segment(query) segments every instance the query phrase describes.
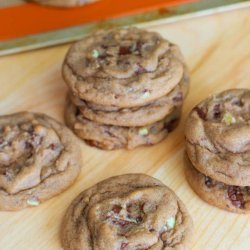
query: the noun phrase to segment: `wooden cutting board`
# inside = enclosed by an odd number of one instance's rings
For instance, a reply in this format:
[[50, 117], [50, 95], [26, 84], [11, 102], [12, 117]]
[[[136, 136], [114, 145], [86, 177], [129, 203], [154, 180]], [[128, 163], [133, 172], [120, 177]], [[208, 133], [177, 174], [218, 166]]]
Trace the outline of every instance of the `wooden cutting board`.
[[[55, 250], [60, 249], [59, 230], [61, 221], [67, 207], [78, 193], [102, 179], [115, 175], [134, 172], [143, 172], [158, 178], [173, 189], [184, 202], [193, 218], [195, 229], [191, 250], [211, 250], [215, 249], [224, 250], [246, 250], [250, 249], [250, 215], [238, 215], [223, 211], [208, 205], [199, 199], [189, 187], [184, 176], [183, 153], [184, 149], [183, 130], [186, 117], [193, 106], [208, 95], [229, 88], [250, 87], [250, 8], [193, 19], [166, 25], [162, 22], [154, 25], [143, 25], [149, 29], [160, 32], [163, 36], [180, 45], [191, 71], [191, 86], [188, 97], [185, 102], [182, 121], [178, 128], [164, 141], [156, 146], [139, 148], [132, 151], [123, 150], [108, 152], [93, 148], [81, 143], [82, 155], [84, 162], [80, 176], [73, 186], [62, 194], [48, 201], [36, 208], [27, 209], [19, 212], [0, 212], [0, 250]], [[22, 110], [44, 112], [62, 121], [66, 87], [61, 77], [61, 64], [69, 45], [46, 49], [0, 58], [0, 81], [1, 85], [0, 98], [0, 115]]]

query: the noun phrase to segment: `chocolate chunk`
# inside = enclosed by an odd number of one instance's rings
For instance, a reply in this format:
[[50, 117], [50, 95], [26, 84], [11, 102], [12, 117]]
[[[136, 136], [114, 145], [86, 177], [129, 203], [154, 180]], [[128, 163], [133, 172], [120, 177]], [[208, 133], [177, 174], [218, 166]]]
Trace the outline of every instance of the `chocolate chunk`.
[[131, 54], [131, 52], [130, 47], [126, 47], [122, 46], [124, 47], [120, 47], [119, 51], [119, 55], [126, 55]]
[[116, 225], [118, 225], [122, 227], [124, 227], [128, 225], [129, 224], [131, 223], [129, 221], [121, 220], [112, 220], [112, 223]]
[[245, 208], [245, 203], [243, 195], [241, 191], [241, 188], [238, 186], [229, 186], [228, 189], [228, 196], [231, 202], [234, 206], [238, 208], [243, 209]]
[[213, 116], [215, 119], [219, 119], [221, 117], [221, 113], [220, 104], [216, 104], [213, 108]]
[[141, 223], [143, 220], [142, 216], [138, 216], [136, 219], [136, 223]]
[[178, 118], [174, 118], [164, 124], [164, 128], [169, 132], [173, 131], [176, 126], [177, 126], [179, 119]]
[[207, 120], [207, 116], [205, 112], [202, 108], [198, 107], [195, 107], [194, 109], [202, 120], [206, 121]]
[[213, 186], [213, 183], [211, 178], [207, 176], [205, 176], [205, 185], [210, 188]]
[[117, 205], [115, 205], [112, 209], [113, 212], [117, 214], [119, 214], [122, 208], [121, 206]]
[[184, 101], [183, 100], [183, 96], [182, 92], [178, 92], [176, 96], [174, 98], [173, 96], [173, 101], [178, 102]]
[[128, 243], [123, 242], [121, 245], [120, 249], [122, 250], [126, 248], [128, 245]]

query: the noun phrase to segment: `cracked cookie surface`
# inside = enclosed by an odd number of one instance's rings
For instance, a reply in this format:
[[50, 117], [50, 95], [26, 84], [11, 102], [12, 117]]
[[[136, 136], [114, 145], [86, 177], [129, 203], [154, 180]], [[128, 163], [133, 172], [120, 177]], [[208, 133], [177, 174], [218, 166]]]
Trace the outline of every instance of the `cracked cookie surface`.
[[185, 132], [187, 154], [192, 163], [199, 171], [215, 180], [231, 185], [242, 186], [246, 186], [250, 185], [250, 89], [232, 89], [212, 96], [203, 101], [192, 110], [187, 120]]
[[66, 213], [61, 229], [61, 238], [62, 244], [65, 250], [77, 249], [88, 250], [96, 249], [101, 250], [128, 250], [149, 249], [154, 250], [187, 249], [191, 238], [192, 230], [192, 221], [185, 207], [172, 190], [171, 190], [158, 180], [143, 174], [128, 174], [110, 178], [103, 181], [82, 192], [71, 204]]
[[134, 126], [143, 126], [154, 123], [163, 119], [177, 107], [182, 106], [183, 102], [188, 90], [189, 80], [187, 74], [183, 78], [181, 82], [167, 95], [160, 98], [144, 106], [137, 107], [131, 108], [107, 107], [98, 107], [98, 106], [80, 99], [72, 94], [70, 96], [71, 101], [77, 106], [83, 115], [85, 117], [90, 120], [108, 125], [125, 126], [133, 127]]
[[85, 118], [77, 107], [68, 98], [65, 109], [65, 120], [66, 124], [70, 127], [75, 134], [89, 144], [97, 147], [103, 149], [110, 150], [123, 148], [132, 149], [139, 146], [144, 145], [150, 145], [155, 144], [159, 142], [165, 138], [171, 131], [175, 129], [179, 122], [181, 110], [181, 108], [176, 108], [169, 114], [159, 121], [142, 127], [130, 127], [120, 126], [106, 125], [101, 123], [95, 122]]
[[195, 168], [187, 157], [185, 157], [186, 169], [186, 173], [187, 179], [190, 185], [195, 192], [205, 201], [210, 204], [231, 212], [242, 213], [250, 213], [250, 186], [238, 186], [228, 185], [217, 181], [201, 173], [197, 170]]
[[182, 56], [177, 46], [173, 45], [156, 33], [134, 28], [127, 29], [117, 29], [105, 31], [100, 31], [91, 35], [76, 43], [72, 46], [66, 56], [63, 66], [63, 76], [71, 91], [82, 99], [89, 102], [93, 101], [98, 104], [105, 106], [131, 107], [140, 106], [155, 100], [169, 93], [180, 81], [184, 72], [184, 65]]
[[37, 206], [42, 202], [58, 194], [71, 185], [79, 173], [80, 169], [80, 153], [77, 144], [77, 140], [70, 130], [53, 119], [43, 114], [39, 114], [26, 112], [22, 112], [0, 117], [0, 210], [18, 210], [30, 206]]

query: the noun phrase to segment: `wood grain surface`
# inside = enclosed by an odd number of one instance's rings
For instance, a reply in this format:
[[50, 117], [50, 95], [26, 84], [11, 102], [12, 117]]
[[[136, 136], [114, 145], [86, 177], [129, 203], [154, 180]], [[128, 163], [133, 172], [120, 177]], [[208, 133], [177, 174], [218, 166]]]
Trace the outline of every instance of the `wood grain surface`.
[[[184, 106], [182, 121], [178, 128], [164, 141], [156, 146], [139, 148], [132, 151], [123, 150], [108, 152], [93, 148], [81, 143], [82, 155], [84, 162], [80, 176], [73, 186], [62, 194], [44, 203], [36, 208], [32, 208], [17, 212], [0, 212], [0, 250], [25, 250], [44, 249], [53, 250], [61, 249], [59, 238], [59, 230], [61, 221], [66, 209], [76, 195], [82, 190], [105, 178], [115, 175], [134, 172], [143, 172], [158, 178], [174, 190], [184, 202], [193, 218], [195, 229], [191, 249], [196, 250], [211, 250], [216, 249], [223, 250], [250, 249], [250, 215], [238, 215], [223, 211], [208, 205], [199, 199], [189, 187], [184, 177], [183, 153], [184, 149], [183, 130], [186, 117], [188, 113], [195, 104], [210, 94], [230, 88], [250, 87], [250, 8], [221, 14], [216, 14], [209, 16], [171, 24], [145, 25], [151, 30], [157, 31], [170, 40], [180, 45], [186, 59], [191, 72], [191, 86], [188, 97]], [[62, 79], [60, 70], [63, 58], [69, 46], [68, 45], [0, 58], [0, 114], [5, 114], [22, 110], [44, 112], [62, 121], [66, 87]]]

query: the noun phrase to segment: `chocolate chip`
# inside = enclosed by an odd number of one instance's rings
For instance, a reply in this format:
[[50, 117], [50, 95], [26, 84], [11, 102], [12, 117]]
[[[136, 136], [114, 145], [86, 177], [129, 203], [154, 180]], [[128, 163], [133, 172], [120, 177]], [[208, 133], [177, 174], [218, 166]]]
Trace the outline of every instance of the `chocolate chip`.
[[150, 229], [149, 232], [155, 232], [155, 230], [154, 229]]
[[129, 224], [131, 223], [129, 221], [121, 220], [113, 220], [113, 222], [112, 220], [113, 224], [118, 225], [122, 227], [124, 227], [128, 225]]
[[207, 120], [206, 114], [203, 109], [199, 107], [195, 107], [194, 110], [195, 111], [196, 111], [200, 118], [205, 121]]
[[213, 183], [211, 178], [207, 176], [205, 176], [205, 185], [210, 188], [213, 186]]
[[213, 108], [213, 116], [215, 119], [219, 119], [221, 116], [220, 104], [216, 104]]
[[143, 220], [144, 219], [140, 216], [139, 215], [136, 219], [136, 223], [141, 223]]
[[104, 60], [109, 56], [106, 54], [102, 54], [100, 55], [99, 55], [98, 59], [103, 60]]
[[102, 45], [100, 46], [104, 49], [107, 49], [109, 47], [106, 45]]
[[119, 214], [122, 208], [122, 207], [118, 205], [114, 205], [116, 206], [113, 206], [112, 211], [117, 214]]
[[179, 119], [176, 117], [174, 118], [169, 121], [164, 123], [164, 127], [169, 133], [174, 130], [175, 127], [177, 126], [178, 122]]
[[125, 47], [123, 46], [119, 48], [119, 55], [124, 55], [131, 54], [131, 52], [130, 47]]
[[176, 96], [174, 98], [173, 96], [173, 101], [177, 102], [181, 102], [183, 100], [183, 96], [182, 92], [178, 92]]
[[245, 203], [243, 195], [241, 191], [241, 188], [238, 186], [228, 186], [228, 191], [227, 189], [228, 196], [231, 202], [234, 206], [238, 208], [243, 209], [245, 208]]
[[32, 148], [32, 144], [30, 142], [26, 141], [25, 142], [25, 149], [31, 149]]
[[49, 145], [49, 147], [51, 150], [55, 150], [56, 149], [56, 145], [53, 143]]
[[4, 140], [1, 136], [0, 139], [0, 145], [4, 143]]
[[78, 117], [79, 115], [83, 115], [82, 114], [79, 108], [77, 108], [75, 112], [75, 116]]
[[128, 243], [123, 242], [122, 244], [121, 242], [121, 247], [120, 248], [121, 250], [126, 248], [128, 245]]

